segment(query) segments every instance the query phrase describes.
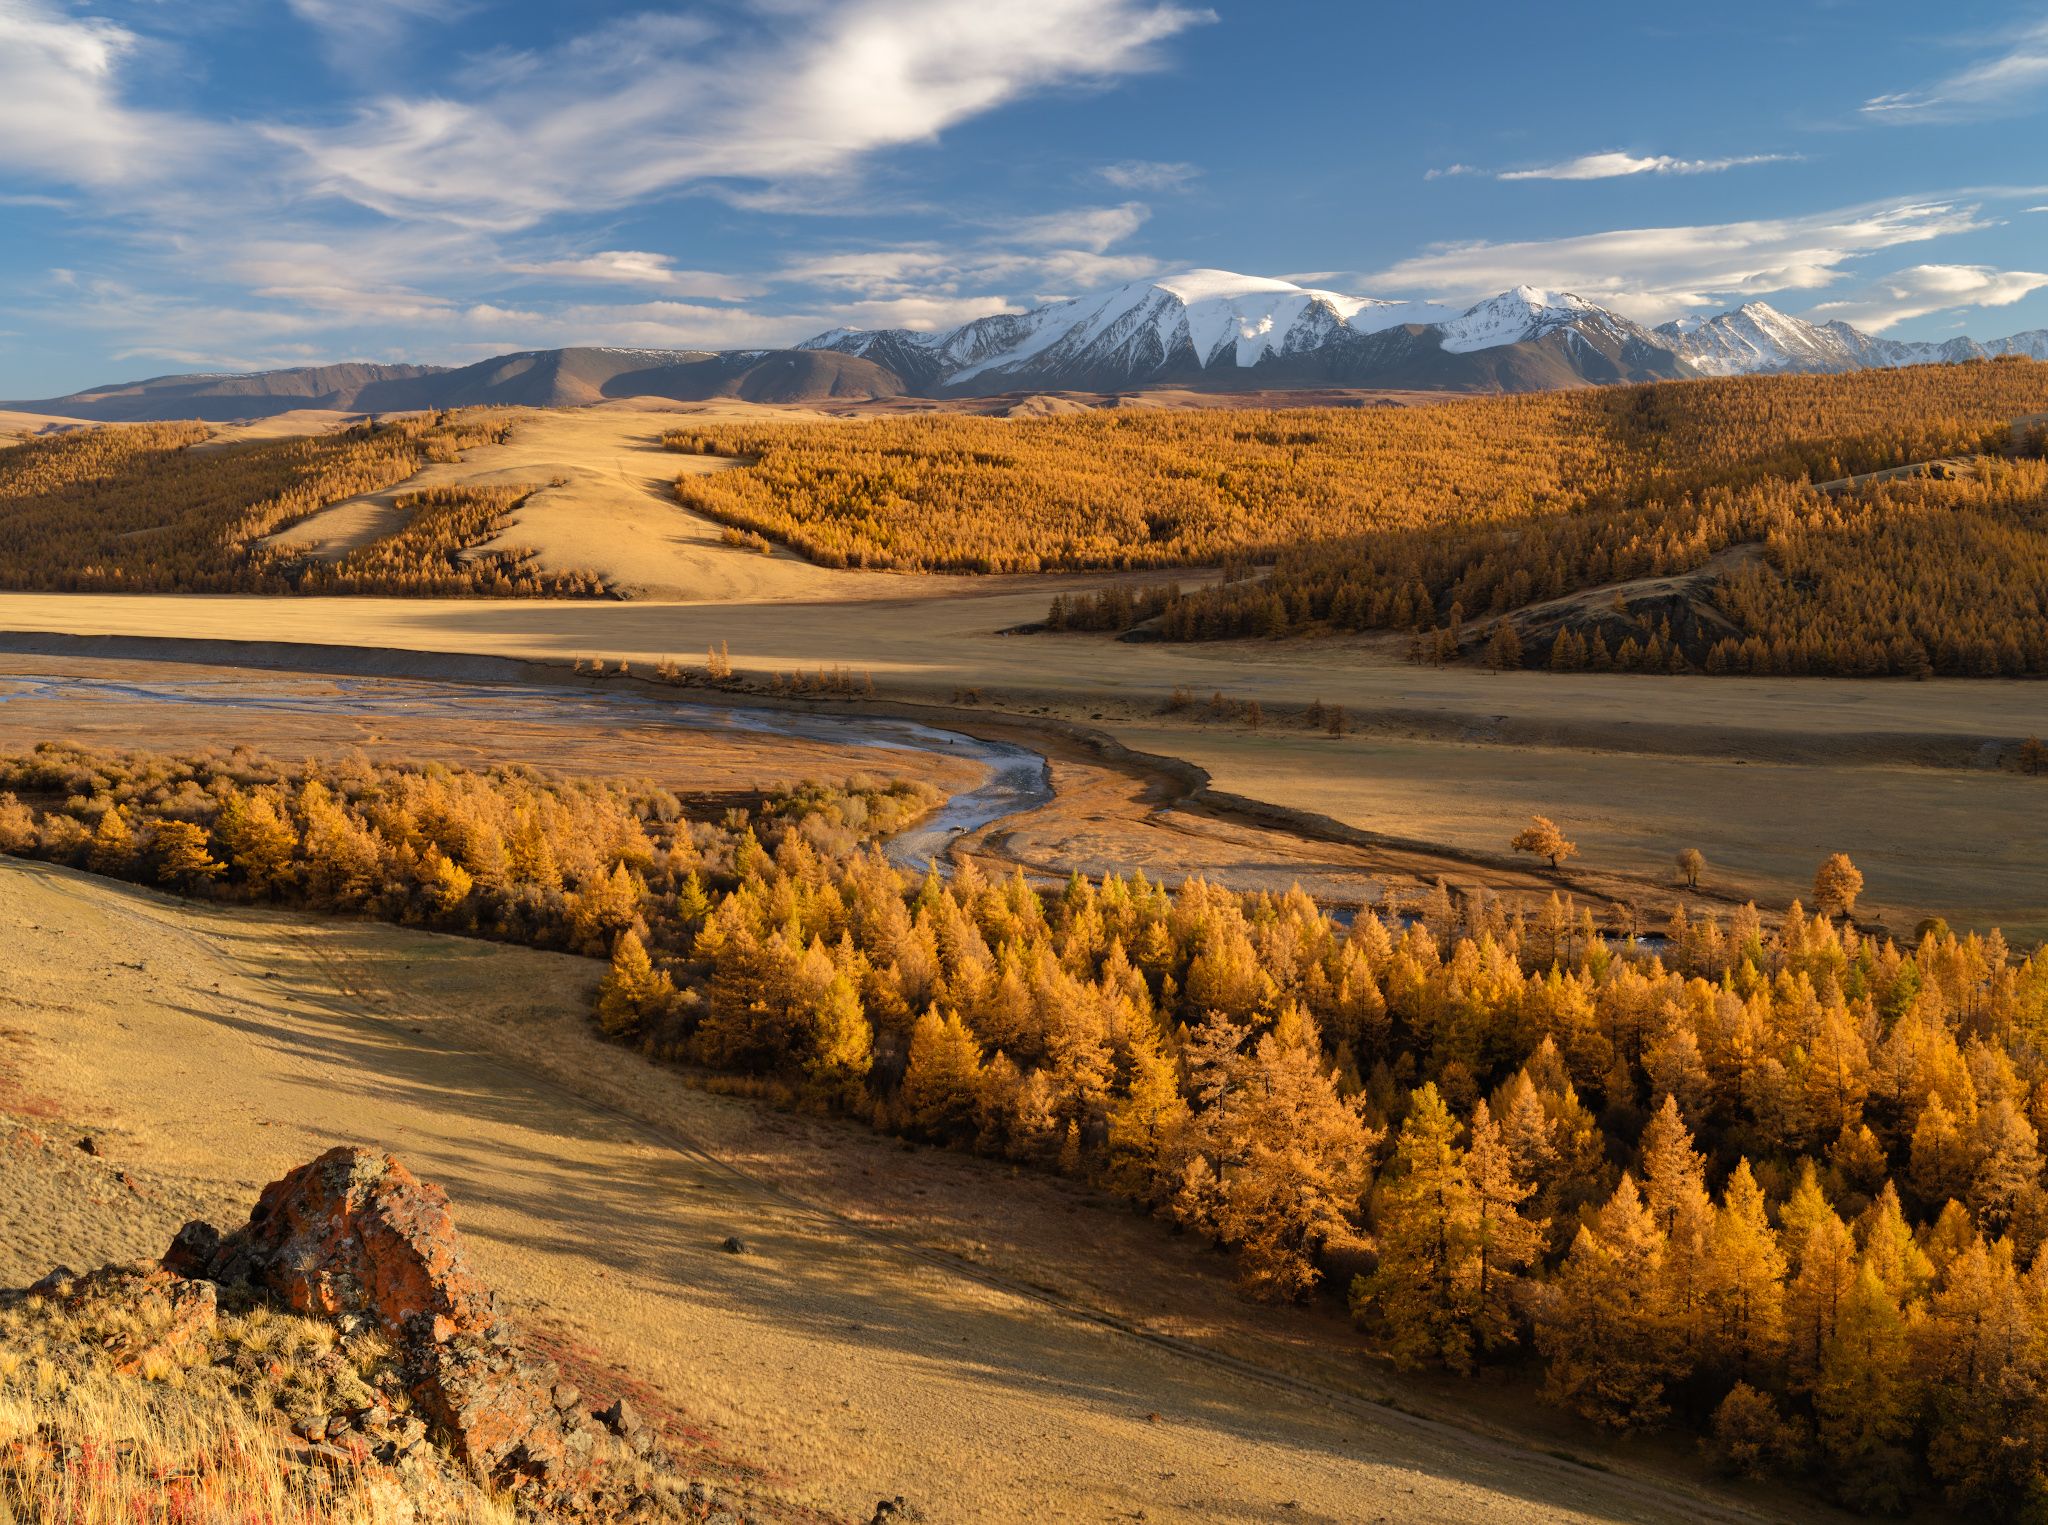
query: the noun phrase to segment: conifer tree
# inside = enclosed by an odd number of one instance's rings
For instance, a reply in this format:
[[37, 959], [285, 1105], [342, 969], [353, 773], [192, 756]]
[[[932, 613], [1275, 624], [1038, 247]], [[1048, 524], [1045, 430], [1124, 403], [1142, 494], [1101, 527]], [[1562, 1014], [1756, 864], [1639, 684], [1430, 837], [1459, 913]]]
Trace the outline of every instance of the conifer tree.
[[1481, 1100], [1475, 1108], [1464, 1168], [1476, 1199], [1477, 1284], [1474, 1293], [1474, 1328], [1481, 1351], [1491, 1353], [1515, 1344], [1518, 1334], [1517, 1293], [1522, 1284], [1522, 1272], [1541, 1258], [1546, 1224], [1528, 1219], [1522, 1211], [1534, 1188], [1516, 1177], [1510, 1152], [1501, 1128], [1493, 1122], [1487, 1103]]
[[1608, 1203], [1579, 1232], [1540, 1305], [1535, 1342], [1547, 1360], [1547, 1390], [1556, 1401], [1584, 1417], [1614, 1428], [1648, 1427], [1658, 1423], [1666, 1413], [1664, 1394], [1667, 1382], [1686, 1372], [1671, 1356], [1657, 1312], [1655, 1291], [1663, 1254], [1663, 1241], [1632, 1177], [1625, 1173]]
[[1177, 1070], [1148, 1031], [1141, 1030], [1131, 1041], [1131, 1073], [1124, 1091], [1109, 1105], [1107, 1123], [1111, 1177], [1137, 1199], [1157, 1207], [1170, 1196], [1184, 1169], [1192, 1122], [1192, 1113], [1181, 1093]]
[[1887, 1180], [1863, 1222], [1861, 1264], [1871, 1269], [1897, 1305], [1906, 1305], [1918, 1299], [1933, 1279], [1934, 1267], [1906, 1221], [1897, 1189]]
[[919, 1017], [912, 1031], [908, 1060], [902, 1084], [902, 1101], [908, 1123], [926, 1136], [946, 1141], [964, 1139], [974, 1116], [982, 1064], [981, 1049], [956, 1012], [931, 1010]]
[[255, 893], [266, 896], [277, 896], [290, 886], [294, 875], [294, 860], [299, 845], [298, 834], [266, 792], [235, 794], [226, 801], [214, 828], [232, 868]]
[[1912, 1458], [1906, 1446], [1912, 1433], [1914, 1401], [1907, 1326], [1896, 1299], [1873, 1266], [1862, 1265], [1838, 1314], [1836, 1329], [1824, 1349], [1813, 1397], [1820, 1451], [1845, 1502], [1862, 1509], [1897, 1510], [1906, 1501], [1912, 1485]]
[[873, 1062], [873, 1032], [854, 981], [842, 970], [811, 1000], [808, 1022], [810, 1030], [803, 1067], [812, 1081], [831, 1097], [850, 1101], [856, 1098]]
[[1793, 1386], [1808, 1389], [1816, 1382], [1828, 1343], [1833, 1337], [1843, 1303], [1857, 1276], [1857, 1249], [1853, 1236], [1821, 1192], [1811, 1163], [1807, 1161], [1796, 1189], [1781, 1212], [1781, 1238], [1788, 1247], [1792, 1271], [1785, 1295], [1786, 1359]]
[[1926, 1459], [1952, 1506], [1962, 1511], [2023, 1518], [2048, 1506], [2048, 1372], [2038, 1311], [2030, 1306], [2015, 1267], [2010, 1241], [1976, 1237], [1949, 1268], [1914, 1339], [1917, 1372], [1932, 1409]]
[[1385, 1326], [1392, 1355], [1407, 1368], [1436, 1362], [1462, 1372], [1472, 1369], [1479, 1299], [1480, 1204], [1464, 1169], [1456, 1126], [1433, 1083], [1414, 1091], [1376, 1206], [1380, 1264], [1357, 1290], [1353, 1300], [1372, 1307]]
[[120, 805], [109, 805], [102, 813], [92, 834], [87, 863], [92, 872], [118, 877], [132, 869], [136, 854], [134, 835], [127, 820], [125, 811]]
[[157, 873], [159, 881], [188, 890], [220, 874], [225, 867], [211, 855], [209, 834], [204, 828], [188, 821], [171, 819], [157, 821], [154, 832], [153, 845], [158, 863]]
[[1698, 1361], [1708, 1332], [1708, 1299], [1712, 1284], [1713, 1206], [1705, 1182], [1705, 1166], [1672, 1098], [1668, 1097], [1643, 1133], [1642, 1164], [1645, 1205], [1664, 1243], [1655, 1288], [1657, 1314], [1662, 1333], [1683, 1360]]
[[1986, 1231], [1998, 1235], [2021, 1225], [2029, 1229], [2029, 1237], [2037, 1240], [2042, 1230], [2042, 1155], [2035, 1129], [2010, 1098], [2001, 1094], [1981, 1109], [1974, 1151], [1978, 1160], [1966, 1190], [1966, 1199]]
[[1714, 1329], [1713, 1354], [1745, 1378], [1761, 1378], [1774, 1364], [1782, 1348], [1785, 1259], [1767, 1217], [1763, 1194], [1745, 1157], [1730, 1176], [1714, 1220], [1709, 1259], [1708, 1304]]
[[1200, 1175], [1212, 1183], [1204, 1193], [1184, 1189], [1182, 1215], [1239, 1248], [1241, 1283], [1254, 1295], [1279, 1300], [1296, 1299], [1316, 1285], [1316, 1257], [1327, 1243], [1354, 1241], [1377, 1134], [1337, 1092], [1333, 1071], [1325, 1065], [1311, 1018], [1291, 1005], [1248, 1055], [1235, 1048], [1230, 1023], [1209, 1022], [1213, 1040], [1190, 1048], [1189, 1058], [1202, 1108]]
[[661, 1015], [675, 999], [675, 989], [667, 973], [656, 970], [641, 939], [631, 930], [625, 930], [615, 940], [610, 966], [599, 987], [595, 1008], [600, 1025], [608, 1034], [619, 1035], [637, 1030], [646, 1020]]

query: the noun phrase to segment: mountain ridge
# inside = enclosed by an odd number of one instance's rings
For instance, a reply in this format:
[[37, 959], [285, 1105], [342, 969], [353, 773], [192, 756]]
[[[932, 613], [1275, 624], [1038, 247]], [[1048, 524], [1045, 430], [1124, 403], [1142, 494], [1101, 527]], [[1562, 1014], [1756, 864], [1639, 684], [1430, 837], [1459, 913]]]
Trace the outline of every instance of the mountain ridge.
[[939, 398], [1064, 391], [1116, 393], [1166, 386], [1218, 392], [1335, 388], [1464, 391], [1523, 391], [1709, 376], [1836, 371], [1969, 361], [2013, 354], [2048, 361], [2048, 329], [1991, 340], [1899, 341], [1868, 334], [1841, 320], [1817, 323], [1753, 301], [1719, 314], [1691, 316], [1650, 328], [1580, 295], [1521, 285], [1463, 309], [1350, 295], [1278, 279], [1196, 268], [935, 331], [831, 329], [791, 347], [716, 351], [579, 346], [509, 352], [459, 367], [353, 362], [246, 373], [190, 373], [108, 384], [57, 398], [1, 403], [0, 408], [105, 421], [183, 418], [228, 421], [306, 408], [372, 413], [483, 405], [561, 407], [635, 396], [694, 401], [730, 398], [769, 403]]

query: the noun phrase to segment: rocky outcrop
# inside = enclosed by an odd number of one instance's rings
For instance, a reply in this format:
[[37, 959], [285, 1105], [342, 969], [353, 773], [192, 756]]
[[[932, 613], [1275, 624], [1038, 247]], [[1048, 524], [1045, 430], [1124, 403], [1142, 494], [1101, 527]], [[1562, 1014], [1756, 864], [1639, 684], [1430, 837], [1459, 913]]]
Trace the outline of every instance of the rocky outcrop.
[[332, 1320], [346, 1337], [378, 1333], [395, 1347], [413, 1409], [432, 1424], [437, 1438], [476, 1478], [554, 1513], [580, 1518], [660, 1518], [677, 1490], [647, 1462], [656, 1438], [621, 1399], [601, 1415], [588, 1411], [553, 1363], [526, 1350], [500, 1314], [495, 1295], [472, 1270], [443, 1191], [416, 1178], [392, 1156], [358, 1148], [336, 1148], [265, 1188], [246, 1226], [224, 1236], [205, 1223], [186, 1224], [164, 1256], [160, 1276], [258, 1292], [300, 1313]]

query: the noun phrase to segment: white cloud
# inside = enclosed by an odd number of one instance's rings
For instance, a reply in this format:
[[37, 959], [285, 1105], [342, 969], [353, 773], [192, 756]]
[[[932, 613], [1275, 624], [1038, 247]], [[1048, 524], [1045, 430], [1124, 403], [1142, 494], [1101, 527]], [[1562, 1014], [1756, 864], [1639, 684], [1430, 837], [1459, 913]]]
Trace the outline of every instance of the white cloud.
[[1157, 274], [1162, 264], [1152, 256], [1099, 254], [1083, 250], [1023, 251], [991, 247], [957, 248], [926, 244], [812, 256], [781, 268], [773, 277], [779, 284], [835, 290], [870, 302], [930, 300], [949, 309], [961, 300], [979, 304], [969, 317], [1008, 309], [1004, 298], [964, 294], [1006, 288], [1036, 290], [1066, 287], [1089, 289]]
[[1733, 168], [1790, 161], [1798, 156], [1782, 154], [1770, 154], [1687, 160], [1668, 155], [1635, 156], [1619, 150], [1586, 155], [1552, 165], [1500, 173], [1497, 178], [1506, 181], [1540, 180], [1587, 181], [1626, 177], [1642, 174], [1690, 175], [1722, 172]]
[[1477, 167], [1460, 162], [1439, 168], [1432, 168], [1425, 172], [1425, 180], [1479, 175], [1485, 172]]
[[1097, 178], [1118, 189], [1162, 193], [1186, 190], [1201, 174], [1201, 169], [1189, 163], [1126, 160], [1096, 168], [1095, 173]]
[[1048, 88], [1108, 81], [1154, 65], [1156, 44], [1209, 17], [1209, 13], [1151, 0], [801, 0], [802, 25], [783, 23], [768, 37], [706, 37], [702, 23], [680, 18], [639, 18], [590, 33], [506, 86], [473, 97], [386, 97], [339, 130], [272, 128], [273, 137], [303, 153], [309, 185], [392, 216], [429, 217], [498, 228], [522, 227], [554, 212], [607, 208], [719, 179], [779, 182], [838, 174], [877, 149], [928, 141], [960, 121]]
[[1936, 201], [1874, 204], [1799, 217], [1687, 226], [1614, 230], [1553, 240], [1443, 244], [1381, 270], [1351, 277], [1373, 294], [1425, 295], [1444, 300], [1475, 300], [1519, 283], [1578, 292], [1650, 323], [1705, 306], [1777, 292], [1819, 290], [1841, 280], [1844, 266], [1874, 252], [1979, 230], [1994, 224], [1976, 205]]
[[[980, 317], [1021, 310], [1018, 305], [1002, 297], [985, 295], [954, 297], [911, 296], [863, 301], [834, 309], [831, 325], [858, 328], [887, 328], [898, 327], [926, 331], [953, 327]], [[815, 327], [802, 336], [821, 331]]]
[[301, 20], [321, 31], [342, 56], [356, 58], [397, 43], [413, 25], [423, 21], [442, 21], [455, 19], [473, 9], [469, 0], [288, 0], [288, 9]]
[[761, 282], [714, 272], [676, 268], [668, 256], [651, 252], [613, 250], [584, 256], [509, 263], [505, 268], [514, 273], [561, 281], [640, 286], [671, 291], [680, 296], [740, 301], [762, 294]]
[[1881, 332], [1902, 322], [1959, 307], [1999, 307], [2012, 305], [2048, 285], [2048, 274], [2019, 271], [2003, 271], [1990, 266], [1923, 264], [1894, 272], [1849, 297], [1817, 304], [1807, 315], [1817, 321], [1839, 319], [1870, 332]]
[[1147, 208], [1129, 202], [1121, 207], [1071, 209], [992, 225], [984, 238], [958, 246], [926, 242], [815, 255], [787, 264], [773, 276], [781, 284], [831, 289], [857, 298], [861, 321], [841, 317], [848, 326], [929, 326], [1016, 308], [1004, 298], [982, 294], [998, 290], [1033, 291], [1098, 288], [1158, 273], [1162, 263], [1148, 254], [1109, 252], [1144, 224]]
[[1869, 99], [1861, 110], [1873, 119], [1892, 123], [1951, 122], [2001, 115], [2029, 109], [2036, 97], [2048, 92], [2048, 21], [2038, 21], [2005, 33], [2001, 50], [1977, 60], [1922, 89], [1884, 94]]
[[1017, 219], [997, 225], [1009, 240], [1032, 247], [1065, 246], [1098, 254], [1133, 235], [1149, 217], [1149, 208], [1136, 202], [1114, 207], [1073, 209]]
[[109, 186], [152, 179], [184, 161], [217, 133], [199, 124], [165, 114], [135, 110], [122, 102], [118, 83], [122, 67], [142, 48], [137, 34], [106, 20], [76, 17], [44, 0], [0, 0], [0, 164], [37, 178], [59, 178], [88, 185]]

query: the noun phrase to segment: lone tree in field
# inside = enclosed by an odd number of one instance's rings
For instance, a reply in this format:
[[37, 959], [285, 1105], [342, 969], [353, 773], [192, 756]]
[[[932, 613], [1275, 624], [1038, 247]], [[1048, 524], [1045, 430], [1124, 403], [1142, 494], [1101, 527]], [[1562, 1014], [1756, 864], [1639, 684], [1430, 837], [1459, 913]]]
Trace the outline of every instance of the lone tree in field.
[[1676, 858], [1676, 864], [1684, 876], [1687, 889], [1697, 890], [1701, 876], [1707, 865], [1703, 854], [1696, 848], [1689, 847], [1679, 852]]
[[1488, 646], [1488, 663], [1496, 671], [1520, 668], [1523, 663], [1523, 644], [1512, 622], [1503, 617], [1496, 625]]
[[1817, 907], [1826, 915], [1850, 915], [1863, 888], [1864, 877], [1845, 853], [1835, 853], [1824, 862], [1816, 873], [1814, 892]]
[[1532, 818], [1530, 825], [1512, 838], [1510, 845], [1514, 851], [1531, 853], [1547, 859], [1552, 869], [1556, 871], [1564, 860], [1577, 854], [1576, 845], [1565, 838], [1560, 829], [1548, 818], [1539, 815]]

